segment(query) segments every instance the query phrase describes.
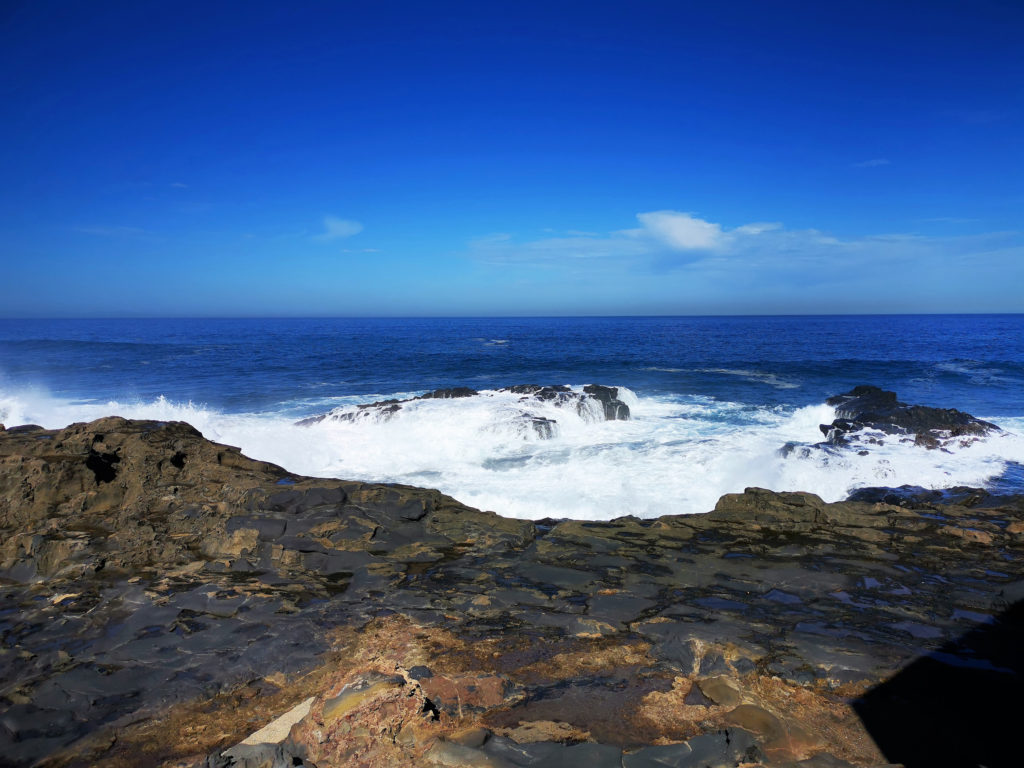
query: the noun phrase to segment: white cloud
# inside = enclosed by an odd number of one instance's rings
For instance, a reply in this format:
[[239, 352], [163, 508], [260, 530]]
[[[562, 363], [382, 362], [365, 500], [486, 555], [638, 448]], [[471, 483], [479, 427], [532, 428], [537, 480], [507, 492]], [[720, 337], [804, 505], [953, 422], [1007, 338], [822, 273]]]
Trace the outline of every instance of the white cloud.
[[632, 236], [649, 236], [664, 243], [674, 250], [712, 250], [723, 246], [723, 231], [719, 224], [706, 221], [686, 213], [668, 210], [663, 210], [637, 214], [637, 218], [644, 227], [640, 230], [630, 230], [626, 232]]
[[328, 241], [351, 237], [359, 233], [363, 230], [363, 225], [359, 222], [354, 220], [344, 219], [329, 215], [324, 217], [324, 225], [325, 231], [321, 234], [316, 239]]
[[172, 188], [183, 189], [189, 188], [187, 184], [180, 182], [172, 182], [170, 185]]
[[640, 257], [670, 253], [681, 259], [696, 260], [728, 249], [740, 236], [751, 238], [782, 227], [777, 223], [754, 223], [727, 230], [717, 223], [702, 219], [690, 213], [668, 210], [638, 213], [636, 217], [642, 226], [603, 234], [574, 230], [567, 230], [567, 236], [543, 238], [519, 243], [508, 233], [494, 234], [472, 240], [469, 244], [470, 250], [477, 258], [490, 262], [511, 262], [549, 265], [559, 262], [611, 259], [635, 259]]
[[731, 231], [733, 234], [752, 235], [757, 235], [781, 229], [783, 224], [776, 222], [756, 222], [749, 224], [740, 226]]
[[875, 158], [851, 164], [854, 168], [867, 168], [885, 166], [891, 164], [891, 160], [884, 158]]

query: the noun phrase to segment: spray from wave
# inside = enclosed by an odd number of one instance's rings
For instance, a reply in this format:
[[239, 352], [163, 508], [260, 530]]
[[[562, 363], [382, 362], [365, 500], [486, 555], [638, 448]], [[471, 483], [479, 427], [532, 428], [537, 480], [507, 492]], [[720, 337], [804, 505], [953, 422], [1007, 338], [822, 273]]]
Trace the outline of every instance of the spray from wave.
[[[868, 452], [816, 450], [785, 455], [779, 450], [785, 443], [813, 444], [823, 439], [818, 426], [835, 418], [834, 410], [824, 404], [791, 409], [726, 402], [704, 397], [639, 397], [621, 387], [619, 397], [630, 405], [631, 420], [601, 420], [589, 409], [562, 408], [541, 401], [525, 405], [513, 395], [492, 391], [477, 397], [415, 401], [390, 418], [327, 419], [304, 426], [296, 425], [297, 413], [309, 414], [309, 403], [287, 403], [276, 410], [258, 413], [228, 413], [191, 403], [176, 403], [162, 397], [144, 402], [88, 402], [59, 399], [39, 390], [0, 392], [0, 422], [7, 424], [36, 423], [51, 429], [110, 415], [147, 419], [188, 421], [210, 439], [240, 447], [248, 456], [277, 463], [296, 474], [410, 484], [437, 488], [472, 506], [522, 518], [565, 517], [602, 520], [630, 514], [644, 517], [709, 511], [720, 496], [750, 486], [814, 492], [828, 501], [840, 500], [856, 487], [911, 484], [935, 488], [982, 484], [1001, 475], [1009, 463], [1024, 458], [1024, 419], [1000, 420], [1006, 431], [949, 454], [892, 441]], [[520, 416], [525, 406], [530, 416], [558, 423], [548, 436], [524, 427]], [[381, 397], [326, 399], [322, 404], [353, 408]]]

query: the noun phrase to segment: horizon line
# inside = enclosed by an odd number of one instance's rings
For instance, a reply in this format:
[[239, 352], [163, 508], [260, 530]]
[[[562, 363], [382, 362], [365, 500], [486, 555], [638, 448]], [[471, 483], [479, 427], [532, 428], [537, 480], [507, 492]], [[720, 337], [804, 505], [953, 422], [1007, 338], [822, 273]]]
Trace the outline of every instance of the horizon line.
[[1014, 312], [851, 312], [829, 313], [758, 313], [736, 314], [721, 313], [703, 314], [581, 314], [571, 315], [535, 314], [523, 315], [507, 314], [485, 315], [262, 315], [255, 314], [223, 315], [168, 315], [44, 316], [0, 316], [0, 322], [17, 321], [91, 321], [166, 320], [468, 320], [533, 319], [619, 319], [726, 318], [877, 317], [968, 317], [1023, 316], [1024, 311]]

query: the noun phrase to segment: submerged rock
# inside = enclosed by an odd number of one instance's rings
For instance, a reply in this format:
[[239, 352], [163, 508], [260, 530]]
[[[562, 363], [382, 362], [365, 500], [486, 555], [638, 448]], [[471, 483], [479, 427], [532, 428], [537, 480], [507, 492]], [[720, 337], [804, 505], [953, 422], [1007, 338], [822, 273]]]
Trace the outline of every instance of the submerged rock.
[[[1014, 606], [1024, 599], [1024, 502], [970, 505], [920, 498], [907, 505], [883, 497], [829, 504], [812, 494], [754, 489], [724, 496], [709, 514], [604, 521], [517, 521], [472, 509], [433, 490], [298, 477], [205, 439], [187, 424], [105, 419], [60, 430], [0, 431], [0, 763], [18, 766], [398, 766], [669, 765], [880, 766], [908, 744], [940, 732], [952, 755], [968, 751], [987, 710], [999, 724], [1005, 683], [1019, 687], [1022, 676]], [[926, 734], [918, 717], [899, 723], [908, 687], [871, 695], [924, 655], [929, 680], [949, 669], [981, 669], [981, 687], [955, 689], [972, 713], [969, 731], [935, 719], [943, 708], [955, 718], [962, 707], [930, 707]], [[1000, 727], [983, 735], [989, 766], [1017, 753], [1013, 728]], [[905, 740], [883, 754], [873, 738], [878, 720], [885, 722], [885, 741]]]

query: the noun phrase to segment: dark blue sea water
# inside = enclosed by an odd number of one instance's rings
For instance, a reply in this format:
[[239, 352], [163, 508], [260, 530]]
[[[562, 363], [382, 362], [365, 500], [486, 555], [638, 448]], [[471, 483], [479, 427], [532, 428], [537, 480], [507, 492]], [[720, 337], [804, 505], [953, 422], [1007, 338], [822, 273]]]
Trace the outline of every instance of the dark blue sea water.
[[[840, 498], [856, 486], [910, 483], [934, 486], [1012, 482], [1014, 463], [1024, 460], [1019, 432], [1024, 424], [1024, 315], [987, 316], [699, 317], [695, 318], [0, 320], [0, 422], [38, 422], [50, 427], [109, 414], [190, 420], [208, 436], [301, 473], [406, 482], [440, 488], [470, 503], [519, 516], [568, 515], [590, 517], [704, 511], [722, 493], [757, 484]], [[894, 389], [904, 401], [965, 410], [1006, 426], [1011, 434], [946, 455], [906, 445], [886, 447], [867, 457], [781, 458], [776, 451], [783, 442], [820, 440], [817, 424], [830, 418], [824, 399], [864, 382]], [[409, 412], [387, 424], [294, 426], [295, 419], [348, 405], [457, 385], [486, 390], [522, 383], [581, 385], [599, 383], [629, 388], [636, 395], [631, 423], [576, 423], [561, 413], [555, 438], [544, 442], [503, 428], [511, 404], [502, 400], [452, 402]]]

